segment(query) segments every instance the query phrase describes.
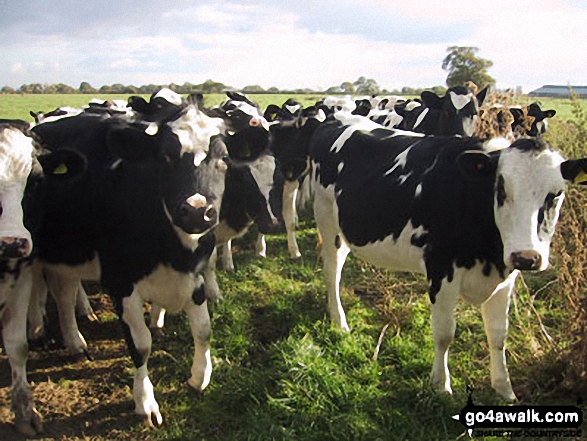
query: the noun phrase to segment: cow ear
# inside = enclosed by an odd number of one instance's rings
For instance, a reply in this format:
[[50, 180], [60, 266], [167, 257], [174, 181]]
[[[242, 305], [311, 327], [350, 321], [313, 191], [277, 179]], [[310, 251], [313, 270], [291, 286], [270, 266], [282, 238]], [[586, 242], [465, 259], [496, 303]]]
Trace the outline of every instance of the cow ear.
[[68, 149], [61, 149], [50, 153], [42, 155], [37, 158], [46, 176], [62, 180], [67, 180], [72, 179], [80, 175], [86, 170], [87, 164], [86, 158], [80, 153], [74, 150]]
[[195, 105], [198, 109], [202, 109], [203, 108], [204, 98], [202, 94], [200, 93], [193, 93], [188, 96], [187, 101], [190, 105], [191, 104]]
[[478, 103], [479, 106], [483, 106], [482, 105], [486, 97], [489, 87], [490, 86], [487, 86], [479, 92], [476, 96]]
[[551, 110], [547, 110], [543, 111], [543, 114], [545, 118], [551, 118], [556, 115], [556, 110], [552, 109]]
[[277, 105], [273, 104], [270, 104], [266, 109], [264, 113], [264, 117], [268, 122], [272, 122], [276, 120], [279, 113], [280, 109]]
[[430, 108], [440, 108], [442, 103], [442, 99], [435, 93], [430, 91], [422, 91], [421, 96], [422, 100], [425, 105]]
[[568, 160], [564, 161], [560, 166], [562, 176], [566, 180], [574, 184], [587, 185], [587, 158], [582, 158], [584, 159]]
[[481, 151], [475, 150], [463, 151], [457, 158], [457, 164], [462, 174], [471, 180], [477, 180], [494, 177], [497, 167], [497, 156], [491, 155]]
[[216, 118], [223, 118], [223, 119], [227, 117], [226, 111], [218, 107], [214, 107], [209, 109], [205, 112], [209, 117]]
[[132, 108], [134, 110], [139, 113], [146, 113], [149, 107], [149, 105], [145, 99], [139, 96], [132, 96], [128, 98], [128, 107]]

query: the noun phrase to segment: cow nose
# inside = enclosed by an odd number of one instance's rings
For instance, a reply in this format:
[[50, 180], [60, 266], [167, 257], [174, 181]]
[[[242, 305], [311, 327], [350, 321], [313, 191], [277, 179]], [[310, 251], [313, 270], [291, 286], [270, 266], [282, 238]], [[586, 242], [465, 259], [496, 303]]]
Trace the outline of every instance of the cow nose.
[[520, 252], [515, 252], [511, 254], [510, 259], [512, 265], [515, 269], [522, 270], [537, 270], [541, 268], [542, 258], [539, 252], [533, 251], [522, 251]]
[[261, 125], [261, 120], [257, 118], [251, 118], [250, 122], [249, 120], [249, 125], [252, 127], [257, 127]]
[[218, 216], [215, 207], [211, 204], [204, 210], [203, 217], [206, 222], [216, 223]]
[[31, 245], [29, 240], [25, 238], [9, 237], [5, 237], [0, 240], [0, 258], [6, 259], [19, 258], [23, 258], [29, 256], [31, 249]]

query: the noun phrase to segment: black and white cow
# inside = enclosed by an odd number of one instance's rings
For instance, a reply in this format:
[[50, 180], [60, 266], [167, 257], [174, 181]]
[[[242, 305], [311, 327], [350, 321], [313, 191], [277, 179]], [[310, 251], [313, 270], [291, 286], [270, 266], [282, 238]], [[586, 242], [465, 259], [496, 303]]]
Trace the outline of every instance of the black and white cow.
[[203, 176], [205, 168], [197, 160], [203, 161], [207, 147], [193, 142], [178, 129], [181, 117], [167, 124], [129, 122], [115, 118], [102, 118], [80, 115], [36, 126], [33, 131], [44, 147], [52, 151], [76, 151], [85, 159], [86, 171], [70, 185], [48, 187], [44, 201], [44, 217], [37, 241], [37, 258], [43, 265], [49, 289], [56, 297], [65, 344], [72, 353], [84, 352], [85, 345], [73, 316], [73, 304], [80, 280], [98, 280], [111, 297], [123, 328], [129, 351], [136, 368], [133, 390], [136, 413], [144, 416], [148, 424], [161, 424], [162, 419], [147, 372], [147, 363], [151, 349], [151, 337], [143, 317], [143, 301], [149, 300], [173, 312], [183, 310], [187, 313], [195, 344], [194, 357], [189, 384], [196, 389], [204, 389], [209, 382], [211, 373], [210, 348], [210, 324], [203, 284], [200, 274], [215, 246], [215, 239], [210, 232], [217, 222], [217, 212], [208, 196], [209, 179]]
[[492, 387], [509, 401], [515, 399], [505, 361], [505, 346], [510, 298], [519, 270], [543, 270], [548, 266], [550, 244], [563, 200], [566, 182], [585, 182], [587, 160], [566, 160], [541, 139], [521, 139], [506, 148], [494, 150], [496, 144], [481, 139], [452, 137], [426, 137], [385, 129], [363, 118], [338, 115], [334, 121], [309, 127], [304, 135], [304, 143], [309, 137], [315, 183], [314, 214], [322, 239], [322, 255], [330, 318], [343, 329], [349, 329], [340, 299], [339, 285], [344, 261], [350, 251], [376, 265], [390, 268], [425, 273], [429, 282], [435, 355], [431, 378], [433, 385], [442, 390], [451, 391], [447, 359], [448, 348], [455, 332], [454, 308], [459, 297], [481, 306], [490, 349]]
[[[546, 132], [548, 125], [548, 119], [556, 115], [556, 110], [542, 110], [538, 103], [532, 103], [524, 109], [516, 107], [512, 107], [509, 109], [515, 120], [511, 123], [512, 132], [519, 136], [521, 131], [521, 136], [541, 136]], [[533, 119], [529, 128], [523, 127], [523, 122], [525, 117], [531, 117]]]
[[432, 91], [425, 91], [421, 93], [422, 105], [411, 107], [409, 102], [399, 104], [394, 107], [396, 112], [404, 118], [396, 127], [402, 130], [411, 131], [428, 135], [449, 135], [472, 136], [475, 128], [475, 123], [479, 107], [483, 104], [488, 88], [483, 89], [475, 95], [463, 86], [456, 86], [448, 89], [444, 96], [440, 97]]
[[[43, 215], [39, 202], [44, 196], [43, 190], [47, 179], [53, 179], [53, 185], [57, 185], [81, 172], [83, 168], [78, 156], [70, 152], [38, 156], [32, 139], [22, 131], [23, 124], [0, 124], [0, 321], [4, 345], [12, 371], [12, 408], [15, 415], [15, 425], [19, 432], [31, 436], [42, 429], [42, 419], [35, 406], [27, 379], [26, 364], [28, 355], [27, 332], [27, 313], [33, 280], [32, 255], [33, 246]], [[45, 178], [40, 163], [50, 176]]]

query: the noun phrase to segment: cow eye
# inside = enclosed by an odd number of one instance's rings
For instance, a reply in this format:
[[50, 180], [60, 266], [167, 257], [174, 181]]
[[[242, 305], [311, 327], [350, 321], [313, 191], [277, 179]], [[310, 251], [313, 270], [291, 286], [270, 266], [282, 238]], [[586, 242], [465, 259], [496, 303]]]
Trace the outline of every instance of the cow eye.
[[2, 216], [3, 212], [3, 207], [1, 201], [0, 203], [0, 217]]

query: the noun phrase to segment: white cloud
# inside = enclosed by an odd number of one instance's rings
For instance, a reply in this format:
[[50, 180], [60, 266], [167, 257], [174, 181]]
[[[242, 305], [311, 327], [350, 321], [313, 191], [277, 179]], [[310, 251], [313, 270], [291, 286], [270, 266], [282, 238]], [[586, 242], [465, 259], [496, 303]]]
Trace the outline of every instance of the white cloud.
[[122, 58], [124, 59], [120, 59], [116, 60], [109, 64], [109, 67], [113, 69], [117, 69], [132, 68], [137, 67], [139, 63], [136, 59], [130, 58]]

